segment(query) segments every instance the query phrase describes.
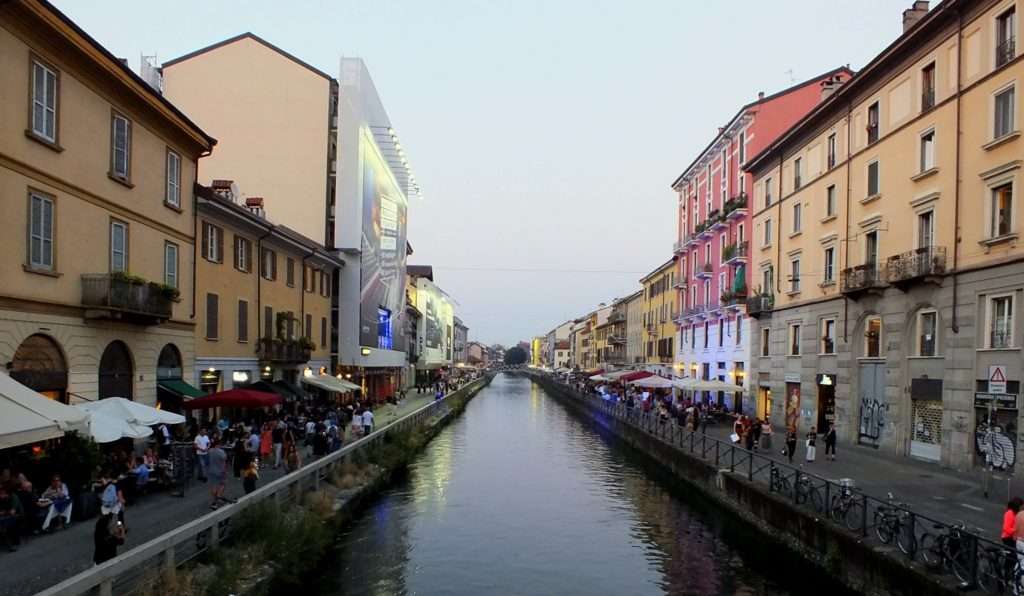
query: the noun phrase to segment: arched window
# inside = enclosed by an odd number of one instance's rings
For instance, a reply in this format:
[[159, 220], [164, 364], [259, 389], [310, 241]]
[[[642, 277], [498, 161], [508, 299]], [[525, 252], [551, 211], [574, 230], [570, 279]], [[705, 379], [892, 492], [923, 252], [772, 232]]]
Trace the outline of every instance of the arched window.
[[131, 354], [127, 346], [121, 341], [115, 340], [106, 347], [101, 357], [99, 369], [99, 382], [98, 387], [99, 399], [110, 397], [122, 397], [128, 399], [133, 399], [133, 366]]
[[19, 346], [15, 353], [10, 366], [10, 375], [16, 381], [52, 399], [66, 403], [68, 402], [67, 388], [68, 380], [67, 364], [59, 345], [51, 337], [41, 334], [34, 334], [25, 339]]
[[162, 349], [159, 355], [157, 365], [157, 380], [180, 380], [183, 376], [182, 358], [179, 349], [173, 344], [167, 344]]

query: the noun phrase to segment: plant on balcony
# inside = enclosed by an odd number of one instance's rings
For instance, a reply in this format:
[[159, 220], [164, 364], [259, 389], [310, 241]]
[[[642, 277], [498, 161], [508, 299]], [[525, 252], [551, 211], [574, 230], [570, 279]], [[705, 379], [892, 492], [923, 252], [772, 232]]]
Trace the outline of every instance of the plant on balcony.
[[304, 336], [296, 340], [298, 346], [301, 350], [306, 351], [313, 351], [316, 349], [316, 345], [308, 336]]
[[164, 297], [170, 300], [175, 301], [179, 300], [180, 296], [180, 290], [173, 286], [166, 284], [157, 284], [160, 294]]
[[135, 276], [123, 271], [118, 271], [111, 274], [110, 277], [112, 281], [120, 282], [135, 285], [144, 285], [148, 282], [146, 279], [138, 276]]
[[713, 272], [713, 267], [711, 263], [704, 263], [702, 267], [702, 271], [706, 273], [710, 273]]
[[708, 224], [708, 222], [704, 221], [705, 222], [700, 222], [695, 225], [695, 234], [700, 234], [707, 230]]
[[737, 244], [730, 244], [723, 248], [721, 257], [723, 262], [730, 260], [736, 256], [737, 248]]

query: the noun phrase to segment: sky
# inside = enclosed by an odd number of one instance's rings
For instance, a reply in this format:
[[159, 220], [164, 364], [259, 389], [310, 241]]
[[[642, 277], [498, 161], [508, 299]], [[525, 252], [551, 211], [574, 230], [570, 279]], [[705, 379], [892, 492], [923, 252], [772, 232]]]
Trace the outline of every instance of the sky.
[[508, 345], [549, 331], [557, 325], [640, 289], [638, 279], [671, 257], [676, 234], [676, 198], [669, 185], [743, 104], [843, 65], [861, 68], [901, 33], [901, 12], [912, 0], [632, 0], [407, 0], [281, 1], [251, 0], [54, 0], [54, 4], [110, 50], [137, 68], [140, 55], [157, 55], [159, 63], [249, 30], [326, 72], [336, 74], [340, 55], [364, 58], [425, 196], [410, 202], [409, 240], [416, 251], [409, 263], [433, 265], [435, 281], [458, 301], [457, 315], [470, 327], [470, 339]]

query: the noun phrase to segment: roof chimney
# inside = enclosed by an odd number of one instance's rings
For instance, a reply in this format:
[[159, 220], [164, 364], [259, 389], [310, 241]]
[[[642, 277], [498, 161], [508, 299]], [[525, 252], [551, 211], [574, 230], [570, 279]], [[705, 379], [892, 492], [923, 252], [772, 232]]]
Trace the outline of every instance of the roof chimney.
[[217, 196], [223, 199], [237, 204], [240, 194], [237, 186], [233, 180], [216, 179], [211, 182], [210, 188]]
[[838, 74], [836, 74], [820, 82], [821, 92], [820, 100], [825, 101], [841, 87], [844, 82], [843, 77]]
[[906, 32], [919, 22], [928, 12], [929, 8], [929, 0], [916, 0], [909, 9], [904, 10], [902, 14], [903, 28], [903, 32]]
[[763, 100], [765, 96], [765, 92], [763, 91], [759, 91], [757, 96], [758, 98], [758, 100]]
[[264, 201], [263, 197], [247, 197], [245, 201], [245, 205], [252, 213], [261, 218], [265, 218]]

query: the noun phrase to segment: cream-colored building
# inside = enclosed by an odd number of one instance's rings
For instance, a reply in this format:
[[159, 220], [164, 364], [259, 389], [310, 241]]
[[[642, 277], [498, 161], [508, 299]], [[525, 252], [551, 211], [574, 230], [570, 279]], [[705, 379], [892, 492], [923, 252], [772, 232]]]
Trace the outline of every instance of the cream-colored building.
[[1023, 154], [1016, 87], [1024, 74], [1015, 38], [1019, 18], [1013, 0], [946, 1], [927, 13], [928, 2], [917, 2], [904, 15], [905, 33], [800, 122], [747, 164], [754, 176], [753, 287], [763, 291], [748, 304], [750, 314], [761, 318], [753, 336], [752, 365], [762, 401], [768, 400], [774, 420], [801, 430], [834, 422], [842, 440], [875, 446], [882, 450], [963, 468], [981, 464], [992, 454], [996, 466], [1009, 461], [1004, 446], [1014, 449], [1019, 421], [1019, 384], [1024, 372], [1021, 349], [1024, 326], [1017, 314], [1024, 291], [1018, 188]]
[[0, 269], [0, 359], [16, 379], [62, 402], [120, 396], [155, 404], [158, 382], [192, 378], [196, 297], [193, 285], [194, 223], [192, 192], [197, 160], [210, 151], [216, 141], [48, 3], [26, 0], [0, 6], [0, 197], [5, 231]]
[[[206, 392], [245, 386], [258, 381], [284, 381], [297, 391], [301, 383], [319, 381], [320, 375], [329, 374], [330, 355], [331, 280], [342, 263], [316, 241], [268, 220], [265, 209], [271, 200], [256, 196], [242, 200], [232, 181], [216, 180], [211, 187], [197, 186], [198, 230], [200, 245], [196, 271], [196, 284], [199, 291], [196, 333], [196, 384]], [[310, 390], [321, 389], [320, 385], [311, 385]]]

